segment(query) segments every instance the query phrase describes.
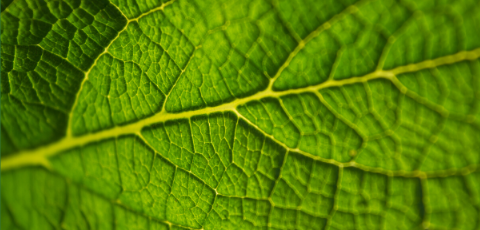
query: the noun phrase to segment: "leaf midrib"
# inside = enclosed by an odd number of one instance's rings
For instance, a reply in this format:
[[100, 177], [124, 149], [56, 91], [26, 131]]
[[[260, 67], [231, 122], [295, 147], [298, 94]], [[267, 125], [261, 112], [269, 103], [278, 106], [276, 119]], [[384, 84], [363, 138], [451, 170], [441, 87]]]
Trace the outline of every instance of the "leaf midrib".
[[[274, 76], [270, 79], [268, 87], [264, 90], [244, 98], [238, 98], [228, 103], [212, 107], [207, 107], [202, 109], [177, 113], [170, 113], [165, 110], [165, 103], [159, 113], [133, 123], [79, 136], [73, 136], [71, 129], [73, 110], [78, 101], [78, 97], [84, 84], [88, 79], [88, 75], [95, 66], [100, 57], [107, 53], [109, 48], [132, 21], [133, 22], [156, 11], [162, 11], [177, 0], [171, 0], [130, 20], [117, 6], [113, 4], [126, 19], [127, 23], [124, 27], [96, 59], [90, 69], [85, 72], [85, 77], [82, 82], [70, 114], [66, 137], [50, 144], [33, 149], [24, 150], [3, 158], [1, 162], [1, 171], [6, 171], [12, 169], [30, 165], [41, 165], [50, 169], [50, 164], [48, 158], [68, 149], [111, 138], [132, 134], [142, 137], [141, 130], [150, 125], [171, 120], [188, 119], [194, 116], [203, 115], [218, 112], [233, 112], [258, 130], [290, 151], [294, 151], [313, 159], [343, 167], [353, 167], [385, 174], [398, 174], [396, 172], [366, 166], [355, 163], [342, 163], [329, 159], [325, 159], [302, 151], [298, 149], [293, 149], [278, 141], [271, 135], [266, 133], [238, 112], [236, 108], [249, 102], [270, 97], [277, 98], [290, 94], [312, 93], [319, 95], [318, 90], [326, 88], [335, 87], [363, 82], [381, 78], [390, 80], [394, 83], [399, 83], [396, 76], [403, 73], [413, 72], [467, 60], [473, 60], [480, 57], [480, 48], [468, 51], [462, 51], [458, 53], [399, 67], [389, 70], [378, 69], [366, 75], [340, 80], [329, 79], [322, 83], [316, 85], [282, 91], [273, 91], [273, 85], [285, 68], [287, 68], [294, 57], [304, 48], [307, 43], [317, 36], [324, 30], [330, 28], [333, 23], [339, 20], [342, 16], [356, 11], [357, 6], [368, 1], [360, 1], [344, 10], [331, 18], [318, 27], [298, 43], [297, 47], [292, 51]], [[479, 165], [471, 165], [459, 170], [444, 170], [427, 174], [423, 172], [397, 172], [402, 176], [425, 177], [456, 174], [475, 171]], [[402, 86], [395, 84], [404, 94], [408, 90]]]
[[[425, 69], [435, 68], [439, 66], [469, 60], [474, 60], [480, 58], [480, 48], [469, 51], [462, 51], [458, 53], [414, 64], [402, 66], [389, 70], [378, 70], [366, 75], [340, 80], [328, 80], [317, 85], [283, 91], [273, 91], [270, 87], [251, 96], [234, 100], [228, 103], [213, 107], [209, 107], [192, 111], [186, 111], [178, 113], [170, 113], [164, 110], [145, 119], [123, 126], [118, 126], [105, 130], [80, 136], [68, 136], [56, 142], [34, 149], [21, 151], [16, 154], [2, 158], [1, 163], [1, 171], [5, 171], [25, 166], [34, 165], [41, 165], [50, 169], [48, 158], [53, 156], [65, 150], [81, 146], [103, 140], [131, 134], [141, 136], [141, 130], [145, 127], [155, 124], [171, 120], [184, 119], [188, 119], [194, 116], [203, 115], [218, 112], [233, 112], [238, 116], [254, 126], [265, 135], [275, 140], [271, 135], [264, 132], [238, 112], [236, 108], [251, 101], [258, 100], [269, 97], [278, 98], [285, 95], [306, 93], [308, 92], [318, 94], [318, 90], [326, 88], [335, 87], [364, 82], [376, 79], [387, 79], [391, 81], [398, 81], [396, 76], [400, 74], [419, 71]], [[328, 159], [324, 159], [304, 152], [302, 153], [313, 159], [320, 160], [331, 164], [342, 165], [346, 167], [356, 167], [368, 170], [381, 172], [381, 170], [372, 168], [358, 164], [341, 163]], [[477, 165], [472, 165], [460, 170], [454, 171], [445, 170], [441, 172], [436, 172], [430, 174], [433, 175], [453, 174], [468, 172], [477, 168]], [[430, 176], [421, 172], [397, 172], [401, 175], [406, 176]], [[291, 151], [299, 152], [299, 149], [292, 149], [283, 144], [281, 145]], [[395, 172], [384, 170], [384, 174], [390, 174]]]

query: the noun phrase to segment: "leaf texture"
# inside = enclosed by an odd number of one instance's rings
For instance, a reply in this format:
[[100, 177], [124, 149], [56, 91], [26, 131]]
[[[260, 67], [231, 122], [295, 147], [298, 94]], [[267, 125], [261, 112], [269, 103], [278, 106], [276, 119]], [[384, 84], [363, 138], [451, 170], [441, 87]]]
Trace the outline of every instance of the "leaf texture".
[[334, 0], [246, 0], [241, 1], [205, 0], [152, 1], [148, 0], [1, 0], [1, 171], [1, 229], [326, 229], [330, 230], [379, 229], [447, 229], [480, 230], [480, 141], [480, 5], [478, 1]]

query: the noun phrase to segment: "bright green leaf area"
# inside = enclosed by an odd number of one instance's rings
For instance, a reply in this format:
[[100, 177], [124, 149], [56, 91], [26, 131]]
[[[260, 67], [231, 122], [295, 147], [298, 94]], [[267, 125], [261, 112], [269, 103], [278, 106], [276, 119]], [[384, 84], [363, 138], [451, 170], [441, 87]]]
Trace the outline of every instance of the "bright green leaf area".
[[209, 229], [295, 229], [360, 230], [383, 229], [480, 230], [480, 5], [479, 1], [347, 0], [171, 0], [1, 0], [1, 229]]

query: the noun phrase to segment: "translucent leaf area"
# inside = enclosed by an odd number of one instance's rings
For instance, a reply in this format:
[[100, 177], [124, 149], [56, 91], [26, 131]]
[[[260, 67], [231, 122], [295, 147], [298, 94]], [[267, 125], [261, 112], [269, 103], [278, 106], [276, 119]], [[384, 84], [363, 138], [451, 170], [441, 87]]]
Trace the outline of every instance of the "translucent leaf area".
[[242, 229], [401, 230], [406, 229], [453, 230], [480, 230], [480, 2], [476, 0], [441, 1], [385, 0], [110, 0], [1, 0], [1, 230], [98, 229], [178, 230]]

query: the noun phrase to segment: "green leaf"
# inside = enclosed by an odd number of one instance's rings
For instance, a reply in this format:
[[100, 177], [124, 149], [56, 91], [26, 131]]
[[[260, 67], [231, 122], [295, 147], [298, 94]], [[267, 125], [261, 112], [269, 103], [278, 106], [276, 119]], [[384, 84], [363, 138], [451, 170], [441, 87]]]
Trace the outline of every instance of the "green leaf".
[[285, 0], [180, 0], [164, 1], [142, 0], [1, 0], [1, 171], [1, 229], [329, 229], [446, 229], [475, 230], [480, 226], [480, 65], [480, 4], [476, 1], [345, 0], [341, 1]]

